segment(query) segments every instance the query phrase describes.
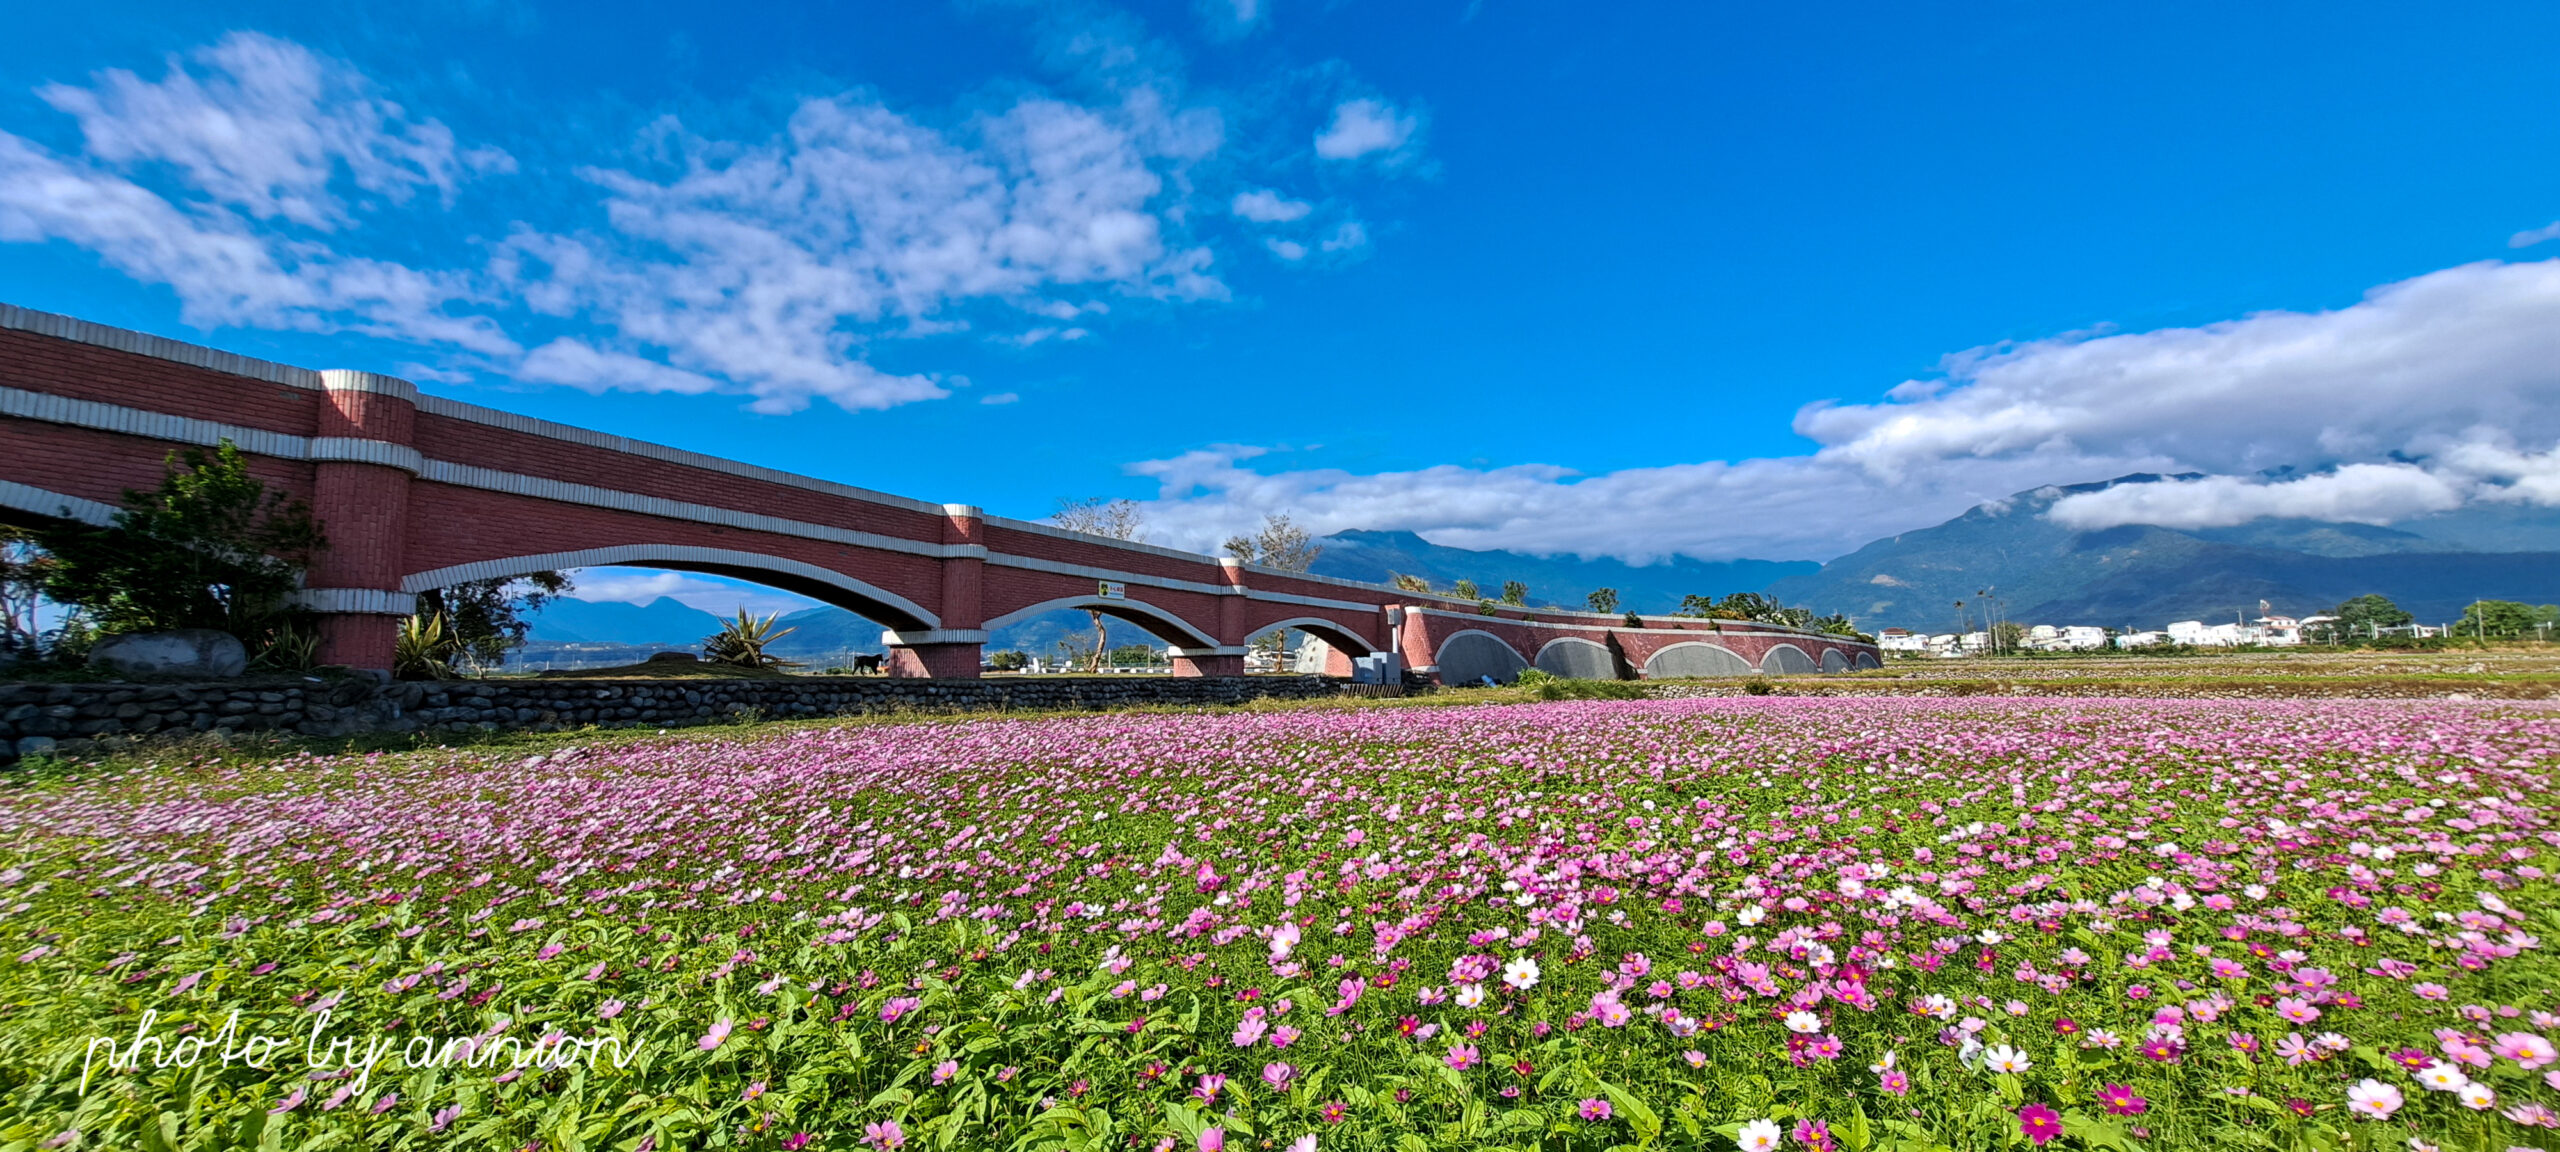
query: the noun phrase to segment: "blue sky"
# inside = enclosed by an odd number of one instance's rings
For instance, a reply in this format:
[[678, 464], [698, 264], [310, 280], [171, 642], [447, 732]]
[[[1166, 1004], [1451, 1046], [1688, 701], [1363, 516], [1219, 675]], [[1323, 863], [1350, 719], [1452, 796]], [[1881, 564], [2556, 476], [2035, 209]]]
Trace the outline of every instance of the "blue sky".
[[1458, 546], [1630, 556], [1825, 558], [2011, 491], [2152, 469], [2210, 474], [2057, 505], [2074, 522], [2209, 525], [2287, 514], [2388, 522], [2484, 501], [2560, 504], [2560, 30], [2552, 5], [2147, 5], [1565, 5], [1214, 0], [1169, 4], [513, 4], [429, 1], [377, 16], [352, 5], [97, 3], [25, 11], [0, 50], [0, 299], [306, 365], [395, 371], [449, 396], [929, 499], [1038, 518], [1063, 496], [1136, 497], [1158, 542], [1200, 548], [1275, 511], [1324, 529], [1403, 527]]

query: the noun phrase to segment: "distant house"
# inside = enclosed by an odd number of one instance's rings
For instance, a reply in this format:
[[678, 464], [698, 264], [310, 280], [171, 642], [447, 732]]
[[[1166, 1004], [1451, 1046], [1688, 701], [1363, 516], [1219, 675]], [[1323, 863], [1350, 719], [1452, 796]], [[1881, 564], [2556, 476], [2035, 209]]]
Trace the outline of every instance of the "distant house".
[[1927, 637], [1915, 634], [1905, 629], [1891, 628], [1878, 633], [1877, 642], [1880, 649], [1888, 652], [1925, 653], [1929, 646]]
[[2123, 634], [2116, 638], [2115, 645], [2121, 649], [2131, 649], [2155, 646], [2169, 642], [2171, 638], [2168, 633], [2160, 631], [2138, 631]]

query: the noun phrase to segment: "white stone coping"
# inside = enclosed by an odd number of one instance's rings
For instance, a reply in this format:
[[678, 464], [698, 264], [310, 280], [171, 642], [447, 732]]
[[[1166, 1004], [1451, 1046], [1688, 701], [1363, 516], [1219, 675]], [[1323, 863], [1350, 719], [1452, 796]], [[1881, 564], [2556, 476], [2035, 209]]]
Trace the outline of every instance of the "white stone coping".
[[414, 476], [423, 472], [426, 466], [425, 458], [414, 448], [386, 441], [362, 438], [336, 437], [319, 437], [308, 440], [305, 458], [315, 462], [349, 462], [378, 465], [399, 469]]
[[315, 612], [345, 614], [368, 614], [406, 616], [416, 613], [417, 595], [410, 592], [360, 588], [304, 588], [293, 595], [294, 603]]
[[398, 377], [365, 371], [344, 369], [326, 369], [319, 372], [321, 386], [331, 392], [356, 392], [388, 395], [415, 403], [421, 395], [414, 384]]
[[302, 388], [321, 388], [320, 374], [307, 369], [260, 360], [183, 342], [0, 302], [0, 329], [18, 330], [207, 369], [241, 377]]
[[1238, 657], [1247, 655], [1250, 650], [1248, 646], [1217, 646], [1196, 648], [1170, 647], [1166, 649], [1168, 656], [1190, 658], [1215, 657]]
[[118, 506], [84, 498], [65, 495], [17, 482], [0, 480], [0, 505], [46, 517], [56, 517], [102, 527], [111, 523], [119, 510]]
[[893, 647], [908, 647], [944, 644], [985, 644], [989, 634], [986, 630], [933, 629], [922, 631], [900, 631], [890, 630], [882, 632], [882, 644]]

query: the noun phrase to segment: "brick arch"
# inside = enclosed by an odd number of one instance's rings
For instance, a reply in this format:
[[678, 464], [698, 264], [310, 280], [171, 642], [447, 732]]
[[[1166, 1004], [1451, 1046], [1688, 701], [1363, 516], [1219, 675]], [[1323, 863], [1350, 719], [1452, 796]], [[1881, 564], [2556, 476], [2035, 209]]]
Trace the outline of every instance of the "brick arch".
[[896, 631], [924, 631], [940, 627], [940, 617], [905, 597], [839, 572], [800, 561], [753, 552], [684, 545], [638, 544], [516, 556], [454, 565], [411, 574], [401, 580], [401, 591], [412, 594], [469, 581], [512, 577], [543, 570], [616, 565], [688, 571], [742, 579], [797, 593], [856, 613]]
[[1216, 638], [1163, 608], [1143, 601], [1121, 598], [1105, 598], [1089, 594], [1061, 597], [1033, 604], [986, 621], [983, 627], [988, 632], [1050, 612], [1065, 610], [1093, 610], [1138, 626], [1178, 648], [1188, 650], [1221, 648]]
[[1319, 637], [1337, 650], [1355, 656], [1368, 654], [1376, 649], [1374, 644], [1360, 636], [1358, 632], [1336, 621], [1315, 617], [1299, 617], [1278, 621], [1256, 628], [1246, 637], [1258, 636], [1276, 629], [1295, 628]]

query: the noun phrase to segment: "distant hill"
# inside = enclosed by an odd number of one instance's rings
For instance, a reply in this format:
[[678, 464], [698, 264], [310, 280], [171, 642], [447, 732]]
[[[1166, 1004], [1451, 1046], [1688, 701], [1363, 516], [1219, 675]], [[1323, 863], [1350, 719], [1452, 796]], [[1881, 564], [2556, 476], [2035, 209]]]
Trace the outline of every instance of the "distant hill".
[[541, 643], [605, 643], [639, 645], [691, 646], [720, 628], [719, 618], [663, 595], [644, 606], [615, 601], [588, 601], [571, 598], [556, 599], [531, 618], [530, 641]]
[[1784, 577], [1813, 574], [1821, 566], [1813, 562], [1755, 560], [1703, 561], [1683, 556], [1641, 567], [1612, 558], [1583, 559], [1572, 556], [1540, 556], [1502, 550], [1471, 550], [1433, 544], [1412, 532], [1353, 530], [1321, 538], [1323, 550], [1310, 571], [1322, 575], [1387, 584], [1395, 573], [1421, 576], [1443, 591], [1459, 578], [1473, 579], [1486, 596], [1498, 596], [1505, 580], [1519, 580], [1528, 586], [1530, 604], [1583, 608], [1588, 592], [1601, 587], [1616, 588], [1622, 609], [1656, 613], [1670, 612], [1687, 594], [1722, 595], [1739, 591], [1757, 591]]
[[2310, 615], [2367, 592], [2384, 593], [2428, 622], [2454, 619], [2474, 596], [2546, 602], [2560, 600], [2560, 553], [2467, 551], [2460, 544], [2400, 529], [2304, 520], [2267, 520], [2232, 528], [2189, 531], [2137, 525], [2082, 532], [2055, 523], [2043, 515], [2061, 496], [2161, 478], [2138, 474], [2100, 483], [2042, 488], [1978, 506], [1943, 524], [1877, 540], [1811, 574], [1781, 578], [1768, 591], [1784, 601], [1844, 611], [1865, 628], [1902, 627], [1935, 633], [1954, 630], [1959, 599], [1978, 626], [1982, 588], [1994, 588], [2006, 617], [2022, 622], [2156, 628], [2172, 620], [2255, 617], [2260, 599], [2284, 614]]

